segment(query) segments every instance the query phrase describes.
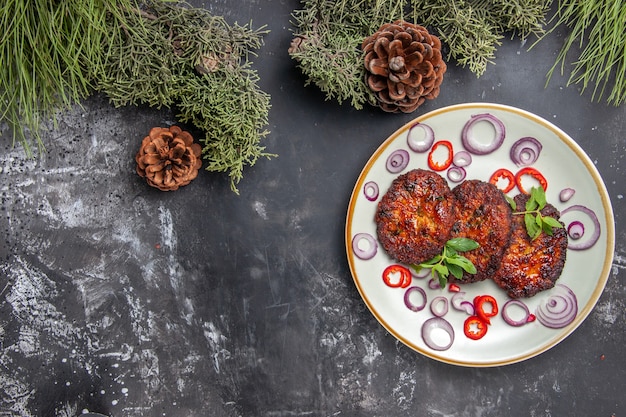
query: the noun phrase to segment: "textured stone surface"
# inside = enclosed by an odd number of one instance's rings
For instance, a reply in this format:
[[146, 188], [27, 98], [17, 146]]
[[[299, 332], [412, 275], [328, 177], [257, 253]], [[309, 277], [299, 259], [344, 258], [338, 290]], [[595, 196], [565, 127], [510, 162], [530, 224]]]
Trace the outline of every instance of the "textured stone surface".
[[[556, 76], [545, 90], [543, 78], [558, 51], [559, 34], [527, 52], [528, 45], [505, 39], [494, 65], [479, 80], [468, 71], [449, 64], [440, 97], [423, 105], [415, 115], [390, 115], [373, 108], [358, 111], [326, 101], [314, 87], [303, 88], [303, 79], [288, 56], [291, 11], [300, 6], [297, 1], [194, 2], [233, 21], [267, 24], [271, 32], [254, 62], [260, 73], [262, 88], [273, 95], [267, 149], [280, 157], [261, 161], [245, 171], [239, 197], [231, 192], [227, 176], [203, 171], [192, 183], [170, 194], [149, 187], [135, 172], [134, 154], [149, 127], [174, 123], [174, 112], [142, 108], [114, 109], [101, 97], [92, 97], [82, 107], [61, 115], [59, 127], [46, 135], [47, 151], [41, 158], [27, 159], [20, 148], [12, 148], [4, 127], [0, 163], [0, 416], [72, 416], [87, 410], [119, 416], [398, 416], [458, 417], [491, 416], [620, 416], [626, 413], [624, 382], [626, 243], [624, 184], [626, 109], [597, 104]], [[617, 248], [606, 290], [586, 321], [559, 345], [529, 361], [494, 369], [470, 369], [442, 364], [410, 350], [385, 331], [366, 308], [353, 283], [346, 260], [343, 232], [348, 201], [357, 177], [374, 150], [391, 133], [417, 115], [447, 105], [473, 101], [487, 101], [516, 106], [545, 117], [573, 136], [596, 164], [607, 185], [615, 211]]]

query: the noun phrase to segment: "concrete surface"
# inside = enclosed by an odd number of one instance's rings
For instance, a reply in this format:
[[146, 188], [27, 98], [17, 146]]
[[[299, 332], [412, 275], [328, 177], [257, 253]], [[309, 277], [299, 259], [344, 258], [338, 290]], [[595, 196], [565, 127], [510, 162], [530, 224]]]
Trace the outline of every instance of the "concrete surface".
[[[273, 95], [267, 150], [280, 156], [246, 169], [238, 197], [230, 191], [226, 175], [203, 172], [189, 185], [171, 194], [152, 189], [135, 174], [133, 156], [150, 127], [175, 123], [173, 111], [142, 108], [114, 109], [99, 95], [60, 116], [60, 126], [46, 134], [47, 153], [29, 160], [20, 148], [11, 148], [4, 128], [0, 161], [1, 213], [0, 272], [0, 416], [73, 416], [88, 410], [118, 416], [432, 416], [591, 416], [608, 417], [625, 415], [624, 382], [626, 243], [624, 183], [626, 109], [591, 102], [590, 97], [557, 76], [546, 89], [544, 76], [555, 57], [563, 34], [557, 34], [529, 52], [521, 41], [504, 39], [494, 66], [481, 78], [451, 64], [440, 97], [411, 115], [389, 115], [370, 108], [360, 111], [325, 100], [314, 87], [303, 88], [303, 79], [286, 53], [291, 39], [289, 13], [300, 5], [297, 1], [245, 0], [235, 4], [225, 1], [194, 2], [232, 21], [268, 24], [270, 31], [255, 61], [263, 89]], [[355, 181], [369, 156], [388, 135], [419, 114], [448, 105], [474, 100], [518, 106], [552, 121], [575, 138], [595, 163], [605, 181], [615, 212], [617, 240], [614, 264], [604, 293], [588, 319], [561, 344], [529, 361], [490, 369], [455, 367], [426, 358], [403, 345], [385, 331], [366, 308], [354, 286], [346, 260], [343, 231], [348, 201]]]

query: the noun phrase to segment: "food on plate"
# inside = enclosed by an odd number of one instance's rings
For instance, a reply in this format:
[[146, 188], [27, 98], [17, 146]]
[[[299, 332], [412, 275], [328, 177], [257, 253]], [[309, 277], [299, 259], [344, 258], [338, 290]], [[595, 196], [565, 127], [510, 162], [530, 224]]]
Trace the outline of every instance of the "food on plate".
[[395, 178], [387, 192], [383, 196], [378, 205], [375, 217], [378, 239], [381, 245], [392, 258], [407, 264], [418, 264], [426, 261], [439, 254], [450, 237], [453, 226], [456, 220], [456, 210], [455, 197], [444, 178], [435, 172], [421, 169], [414, 169]]
[[530, 297], [541, 291], [552, 288], [561, 274], [564, 267], [568, 242], [567, 230], [560, 221], [560, 213], [556, 208], [546, 202], [544, 190], [533, 188], [530, 194], [521, 193], [511, 200], [493, 183], [474, 179], [463, 181], [451, 190], [445, 179], [436, 172], [420, 169], [415, 169], [397, 177], [379, 202], [375, 217], [378, 239], [387, 254], [399, 262], [423, 268], [437, 266], [446, 258], [445, 248], [447, 242], [462, 238], [479, 246], [463, 252], [463, 256], [474, 268], [457, 268], [459, 273], [444, 277], [439, 284], [444, 287], [447, 281], [459, 283], [471, 283], [491, 279], [512, 298]]
[[452, 191], [456, 198], [457, 212], [457, 219], [452, 230], [452, 237], [462, 237], [471, 239], [480, 244], [478, 248], [464, 253], [465, 257], [473, 263], [477, 273], [471, 274], [465, 271], [461, 281], [467, 283], [480, 281], [490, 278], [498, 269], [505, 249], [509, 243], [512, 227], [512, 210], [503, 193], [493, 184], [478, 180], [466, 180], [455, 187]]
[[[552, 228], [552, 234], [541, 233], [534, 239], [529, 235], [524, 219], [525, 215], [513, 215], [513, 229], [510, 242], [504, 253], [502, 261], [499, 268], [493, 276], [494, 281], [512, 298], [530, 297], [541, 291], [552, 288], [560, 276], [565, 264], [568, 241], [566, 228]], [[560, 216], [559, 211], [549, 203], [541, 211], [542, 216], [548, 216], [558, 220]], [[526, 194], [518, 194], [514, 199], [516, 206], [524, 208], [530, 196]]]

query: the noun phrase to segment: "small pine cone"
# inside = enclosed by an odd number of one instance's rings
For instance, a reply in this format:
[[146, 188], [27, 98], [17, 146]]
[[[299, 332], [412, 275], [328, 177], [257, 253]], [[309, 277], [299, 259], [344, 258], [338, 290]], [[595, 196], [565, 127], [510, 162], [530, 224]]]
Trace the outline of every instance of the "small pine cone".
[[374, 93], [379, 105], [384, 111], [410, 113], [417, 109], [426, 99], [433, 99], [438, 96], [440, 86], [447, 68], [441, 53], [441, 43], [438, 37], [430, 34], [425, 27], [398, 20], [391, 24], [385, 24], [374, 34], [365, 39], [362, 44], [366, 74], [365, 78], [368, 86]]
[[177, 126], [167, 128], [155, 127], [150, 130], [149, 135], [144, 138], [135, 158], [137, 165], [136, 170], [139, 175], [146, 178], [148, 184], [163, 191], [172, 191], [190, 183], [197, 175], [202, 164], [201, 157], [201, 148], [199, 144], [193, 142], [193, 138], [189, 132], [184, 131]]

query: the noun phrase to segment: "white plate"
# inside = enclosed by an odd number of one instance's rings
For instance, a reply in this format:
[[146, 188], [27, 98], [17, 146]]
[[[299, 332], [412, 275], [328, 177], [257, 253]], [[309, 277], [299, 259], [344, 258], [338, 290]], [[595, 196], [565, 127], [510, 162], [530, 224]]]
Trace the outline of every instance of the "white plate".
[[[353, 190], [348, 210], [345, 237], [349, 264], [354, 281], [365, 303], [379, 322], [400, 341], [422, 354], [440, 361], [456, 365], [482, 367], [509, 364], [528, 359], [553, 347], [577, 328], [589, 314], [603, 291], [612, 263], [614, 247], [614, 225], [612, 208], [604, 183], [590, 158], [568, 135], [548, 121], [520, 109], [496, 104], [471, 103], [442, 108], [421, 116], [396, 131], [379, 147], [364, 167]], [[407, 146], [407, 136], [410, 128], [417, 122], [429, 125], [435, 131], [435, 140], [445, 139], [452, 142], [455, 152], [463, 149], [460, 137], [462, 129], [471, 116], [483, 113], [490, 113], [502, 121], [507, 129], [503, 145], [495, 152], [482, 156], [472, 155], [473, 161], [467, 168], [467, 179], [479, 179], [488, 181], [492, 173], [499, 168], [506, 168], [515, 173], [520, 169], [511, 160], [509, 154], [511, 145], [518, 139], [525, 136], [533, 136], [542, 143], [543, 148], [538, 159], [532, 166], [538, 169], [548, 180], [547, 201], [561, 210], [573, 205], [584, 205], [595, 212], [601, 225], [600, 239], [590, 249], [579, 251], [568, 249], [565, 267], [558, 282], [571, 288], [577, 296], [578, 314], [572, 323], [561, 329], [549, 329], [536, 320], [517, 328], [506, 324], [500, 315], [494, 317], [486, 335], [481, 340], [470, 340], [463, 334], [463, 324], [467, 314], [451, 308], [444, 318], [452, 324], [455, 336], [452, 345], [445, 351], [432, 350], [424, 342], [421, 335], [422, 324], [433, 315], [428, 306], [417, 313], [407, 309], [403, 300], [405, 289], [391, 288], [383, 284], [382, 273], [386, 266], [395, 263], [378, 244], [377, 254], [367, 261], [355, 257], [351, 241], [357, 233], [366, 233], [376, 238], [375, 212], [379, 201], [396, 176], [415, 168], [427, 168], [427, 153], [415, 153]], [[500, 307], [510, 298], [494, 282], [488, 281], [460, 285], [468, 300], [472, 300], [476, 294], [489, 294], [495, 296]], [[386, 161], [389, 155], [397, 149], [409, 150], [410, 162], [402, 172], [392, 174], [386, 168]], [[427, 279], [413, 278], [412, 284], [424, 288], [429, 301], [440, 295], [450, 298], [452, 293], [446, 290], [428, 288]], [[555, 289], [522, 300], [532, 313]], [[379, 185], [380, 195], [374, 202], [367, 199], [364, 193], [364, 185], [372, 180]], [[488, 122], [478, 122], [473, 129], [475, 134], [493, 136], [493, 129]], [[575, 189], [575, 195], [567, 202], [560, 202], [559, 192], [567, 187]], [[578, 216], [586, 225], [587, 232], [593, 228], [586, 216]], [[565, 218], [576, 214], [570, 213], [561, 218], [566, 224], [573, 219]], [[519, 192], [515, 189], [508, 193], [513, 196]], [[450, 182], [451, 189], [457, 184]]]

